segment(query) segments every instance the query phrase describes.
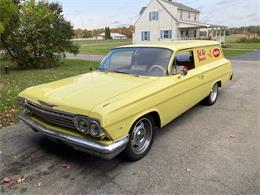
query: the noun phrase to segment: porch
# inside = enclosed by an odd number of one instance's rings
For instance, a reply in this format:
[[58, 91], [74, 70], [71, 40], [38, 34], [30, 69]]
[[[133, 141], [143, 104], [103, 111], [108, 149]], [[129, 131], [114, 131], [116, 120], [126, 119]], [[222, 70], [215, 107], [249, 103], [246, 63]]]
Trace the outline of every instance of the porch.
[[225, 44], [225, 38], [227, 26], [216, 25], [200, 23], [198, 22], [180, 21], [178, 25], [178, 34], [177, 36], [178, 40], [195, 40], [193, 39], [202, 40], [214, 40], [220, 42], [221, 44]]

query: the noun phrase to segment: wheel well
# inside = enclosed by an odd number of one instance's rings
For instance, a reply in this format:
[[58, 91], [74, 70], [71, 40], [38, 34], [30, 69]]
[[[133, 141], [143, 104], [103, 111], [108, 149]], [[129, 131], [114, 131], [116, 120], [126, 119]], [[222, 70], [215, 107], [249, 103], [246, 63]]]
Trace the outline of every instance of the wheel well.
[[155, 111], [153, 112], [146, 114], [152, 116], [152, 117], [154, 120], [155, 126], [159, 128], [161, 128], [161, 120], [159, 115], [158, 112]]
[[219, 87], [220, 87], [221, 89], [222, 85], [221, 81], [219, 81], [217, 82], [218, 86]]

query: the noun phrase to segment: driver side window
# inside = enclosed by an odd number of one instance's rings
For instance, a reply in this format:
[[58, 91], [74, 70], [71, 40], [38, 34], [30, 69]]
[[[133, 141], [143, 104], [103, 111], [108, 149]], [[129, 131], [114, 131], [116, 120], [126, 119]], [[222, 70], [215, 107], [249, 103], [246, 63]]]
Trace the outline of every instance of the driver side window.
[[173, 70], [173, 74], [180, 74], [182, 70], [190, 71], [191, 70], [195, 68], [195, 65], [193, 51], [184, 51], [177, 54], [175, 60], [174, 59]]

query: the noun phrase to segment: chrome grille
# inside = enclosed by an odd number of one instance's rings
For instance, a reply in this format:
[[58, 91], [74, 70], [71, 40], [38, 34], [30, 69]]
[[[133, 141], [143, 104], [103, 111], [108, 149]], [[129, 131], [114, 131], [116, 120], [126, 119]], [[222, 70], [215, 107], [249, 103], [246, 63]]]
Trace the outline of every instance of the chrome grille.
[[73, 114], [63, 112], [48, 108], [42, 106], [31, 102], [27, 102], [26, 104], [32, 115], [44, 121], [45, 122], [55, 125], [65, 127], [71, 129], [76, 129], [73, 122]]

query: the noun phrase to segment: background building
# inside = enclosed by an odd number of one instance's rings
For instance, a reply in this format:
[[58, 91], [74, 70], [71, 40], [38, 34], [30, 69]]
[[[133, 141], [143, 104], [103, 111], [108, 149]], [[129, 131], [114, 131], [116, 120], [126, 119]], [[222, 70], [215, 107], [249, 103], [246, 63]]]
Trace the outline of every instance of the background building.
[[[225, 29], [228, 27], [217, 25], [206, 24], [200, 22], [200, 11], [198, 10], [172, 0], [151, 0], [149, 4], [141, 9], [139, 17], [135, 24], [135, 29], [133, 35], [133, 43], [162, 41], [177, 40], [202, 39], [216, 40], [224, 44], [225, 38]], [[201, 35], [200, 30], [206, 31], [202, 37]]]

